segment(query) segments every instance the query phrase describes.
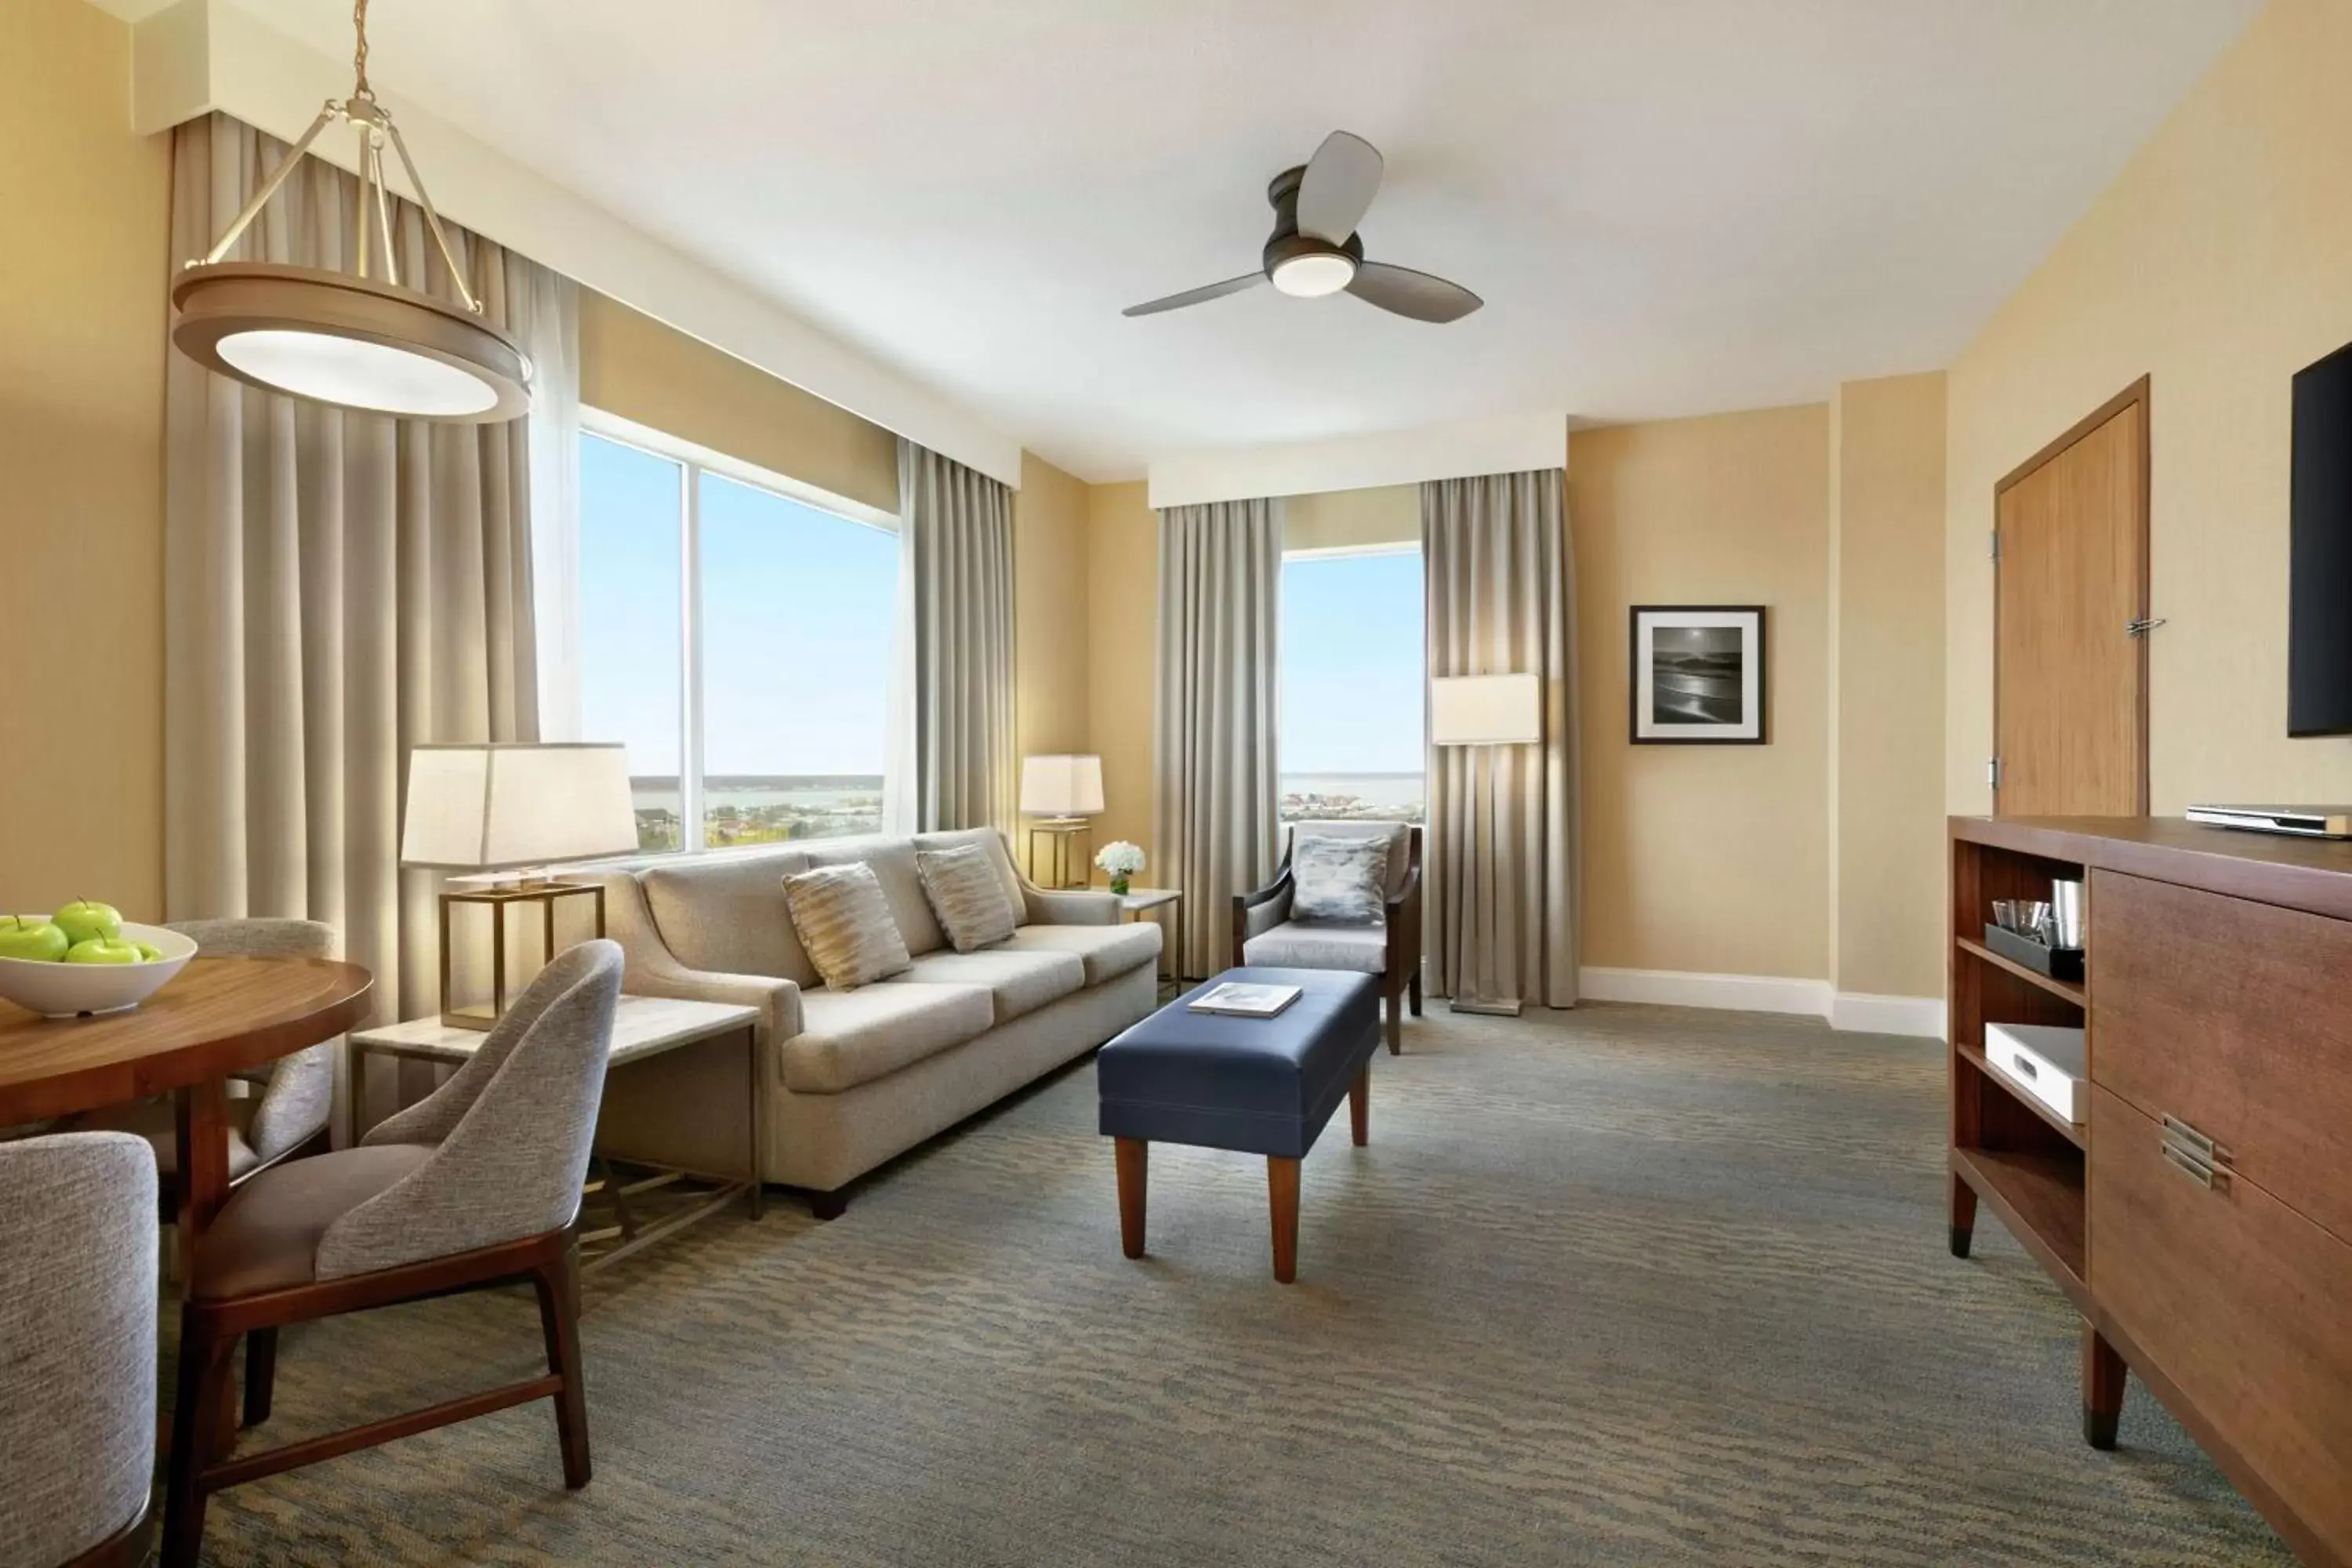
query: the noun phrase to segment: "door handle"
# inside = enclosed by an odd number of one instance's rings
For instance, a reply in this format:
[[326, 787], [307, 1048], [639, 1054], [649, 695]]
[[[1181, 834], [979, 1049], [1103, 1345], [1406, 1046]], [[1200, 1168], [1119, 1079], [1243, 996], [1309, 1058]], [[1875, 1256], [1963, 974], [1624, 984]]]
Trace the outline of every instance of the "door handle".
[[2141, 617], [2126, 621], [2125, 627], [2126, 635], [2129, 637], [2139, 638], [2168, 623], [2165, 617]]

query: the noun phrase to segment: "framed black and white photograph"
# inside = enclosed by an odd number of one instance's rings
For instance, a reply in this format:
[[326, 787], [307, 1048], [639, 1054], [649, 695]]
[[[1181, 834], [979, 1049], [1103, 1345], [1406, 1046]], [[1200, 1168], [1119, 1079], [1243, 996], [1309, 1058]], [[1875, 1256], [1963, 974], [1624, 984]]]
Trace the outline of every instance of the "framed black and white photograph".
[[1635, 605], [1631, 610], [1631, 739], [1633, 743], [1761, 744], [1767, 742], [1765, 606]]

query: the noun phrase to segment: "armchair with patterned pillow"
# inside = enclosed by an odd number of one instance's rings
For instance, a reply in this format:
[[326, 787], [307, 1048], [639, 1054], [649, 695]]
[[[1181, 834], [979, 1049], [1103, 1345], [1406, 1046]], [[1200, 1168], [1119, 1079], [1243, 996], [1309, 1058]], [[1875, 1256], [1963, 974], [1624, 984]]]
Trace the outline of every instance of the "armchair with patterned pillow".
[[1299, 822], [1289, 826], [1275, 878], [1266, 887], [1234, 899], [1234, 965], [1349, 970], [1377, 975], [1386, 1005], [1386, 1039], [1391, 1055], [1402, 1052], [1402, 1017], [1408, 1001], [1413, 1016], [1422, 1015], [1422, 843], [1420, 827], [1410, 824], [1340, 820]]

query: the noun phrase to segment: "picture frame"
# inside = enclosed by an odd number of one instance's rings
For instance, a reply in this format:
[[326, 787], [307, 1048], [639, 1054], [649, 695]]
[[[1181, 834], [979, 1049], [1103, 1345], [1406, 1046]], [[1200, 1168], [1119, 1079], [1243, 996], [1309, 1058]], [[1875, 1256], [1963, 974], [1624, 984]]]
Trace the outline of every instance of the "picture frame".
[[1629, 738], [1632, 744], [1761, 745], [1769, 743], [1767, 605], [1632, 605], [1629, 616]]

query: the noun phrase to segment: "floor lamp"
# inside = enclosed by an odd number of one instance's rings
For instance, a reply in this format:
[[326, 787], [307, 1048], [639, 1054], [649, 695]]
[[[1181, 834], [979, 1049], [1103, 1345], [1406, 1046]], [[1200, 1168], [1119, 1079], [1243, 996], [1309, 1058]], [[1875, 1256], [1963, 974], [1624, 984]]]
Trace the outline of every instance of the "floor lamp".
[[[1493, 748], [1538, 742], [1542, 737], [1539, 677], [1532, 673], [1433, 678], [1430, 693], [1430, 741], [1433, 746], [1478, 748], [1488, 752], [1483, 759], [1473, 752], [1470, 847], [1463, 870], [1464, 904], [1473, 921], [1469, 951], [1477, 957], [1476, 968], [1490, 973], [1488, 903], [1482, 882], [1494, 866], [1495, 776], [1498, 761]], [[1522, 1009], [1521, 998], [1464, 994], [1466, 975], [1456, 973], [1448, 1007], [1456, 1012], [1517, 1016]], [[1486, 763], [1483, 790], [1477, 781], [1481, 759]]]

